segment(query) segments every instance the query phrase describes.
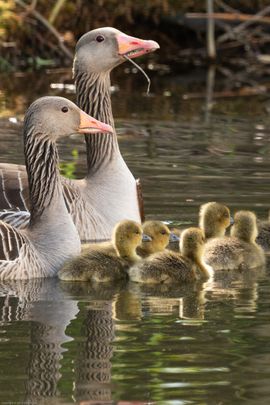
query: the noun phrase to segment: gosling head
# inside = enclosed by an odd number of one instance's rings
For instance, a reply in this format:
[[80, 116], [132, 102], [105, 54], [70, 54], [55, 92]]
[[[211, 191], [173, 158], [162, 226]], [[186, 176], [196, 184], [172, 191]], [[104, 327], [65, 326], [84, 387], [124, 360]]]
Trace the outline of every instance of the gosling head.
[[232, 227], [231, 232], [231, 236], [237, 237], [238, 238], [246, 242], [253, 243], [255, 243], [255, 241], [258, 235], [257, 220], [256, 216], [253, 212], [249, 211], [245, 211], [243, 210], [236, 212], [236, 213], [234, 217], [234, 224]]
[[130, 220], [123, 220], [116, 225], [113, 231], [112, 240], [114, 246], [118, 255], [119, 256], [128, 259], [132, 259], [139, 258], [136, 253], [136, 249], [142, 242], [142, 240], [151, 240], [148, 236], [143, 234], [142, 226], [134, 221]]
[[170, 239], [172, 238], [171, 233], [169, 229], [165, 224], [160, 221], [148, 220], [143, 225], [143, 233], [151, 237], [151, 241], [145, 242], [144, 240], [140, 246], [149, 254], [162, 251], [166, 248], [169, 243]]
[[204, 233], [200, 228], [192, 227], [187, 229], [186, 229], [181, 233], [180, 246], [180, 251], [182, 255], [189, 258], [194, 261], [201, 261], [203, 254], [205, 242], [205, 237]]
[[204, 204], [200, 207], [199, 216], [199, 225], [201, 229], [203, 229], [206, 238], [220, 237], [225, 235], [226, 229], [228, 227], [233, 223], [232, 219], [230, 216], [230, 211], [228, 207], [222, 204], [215, 202], [211, 202]]

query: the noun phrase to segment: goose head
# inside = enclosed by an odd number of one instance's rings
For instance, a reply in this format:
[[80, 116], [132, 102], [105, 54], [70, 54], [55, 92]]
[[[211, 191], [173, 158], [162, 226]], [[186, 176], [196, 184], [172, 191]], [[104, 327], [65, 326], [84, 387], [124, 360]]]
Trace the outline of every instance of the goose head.
[[103, 27], [90, 31], [82, 36], [77, 43], [75, 51], [74, 67], [74, 71], [89, 72], [108, 72], [118, 65], [125, 61], [124, 55], [130, 58], [135, 58], [154, 51], [160, 47], [157, 42], [150, 40], [144, 40], [124, 34], [124, 33], [114, 28], [108, 27]]
[[116, 225], [113, 231], [112, 242], [117, 252], [118, 256], [129, 259], [130, 258], [139, 258], [136, 253], [136, 248], [141, 244], [143, 240], [150, 240], [149, 236], [145, 235], [143, 232], [142, 226], [134, 221], [130, 220], [123, 220]]
[[238, 238], [246, 242], [256, 243], [255, 242], [255, 241], [258, 235], [257, 220], [256, 216], [253, 212], [249, 211], [247, 211], [241, 210], [243, 211], [238, 211], [234, 216], [234, 224], [231, 229], [231, 236], [237, 237]]
[[141, 245], [144, 251], [145, 251], [149, 254], [162, 251], [166, 248], [170, 241], [179, 241], [179, 238], [169, 230], [169, 229], [163, 222], [159, 221], [150, 220], [143, 223], [143, 233], [151, 237], [151, 241], [143, 241]]
[[31, 128], [34, 130], [36, 135], [45, 139], [49, 137], [51, 141], [56, 141], [57, 139], [75, 134], [113, 133], [112, 127], [95, 119], [84, 112], [72, 102], [66, 98], [49, 96], [40, 98], [33, 102], [27, 111], [24, 122], [26, 136], [31, 136], [32, 133]]
[[224, 205], [220, 203], [214, 202], [210, 202], [205, 204], [200, 207], [199, 218], [199, 224], [200, 228], [204, 230], [206, 238], [218, 237], [225, 236], [226, 228], [230, 226], [233, 222], [231, 217], [229, 208]]
[[187, 257], [196, 261], [201, 261], [203, 254], [205, 242], [205, 238], [204, 233], [200, 228], [193, 227], [185, 229], [181, 234], [180, 245], [180, 251], [183, 256]]

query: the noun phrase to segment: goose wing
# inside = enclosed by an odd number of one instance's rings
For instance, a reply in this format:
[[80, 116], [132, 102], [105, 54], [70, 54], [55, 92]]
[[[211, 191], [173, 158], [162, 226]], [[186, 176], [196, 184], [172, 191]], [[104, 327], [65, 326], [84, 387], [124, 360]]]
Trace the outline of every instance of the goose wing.
[[27, 227], [29, 223], [30, 219], [30, 212], [28, 211], [21, 211], [17, 206], [15, 210], [11, 209], [10, 210], [6, 209], [2, 211], [0, 211], [0, 221], [2, 221], [9, 224], [13, 227], [20, 229], [23, 229]]
[[18, 209], [26, 211], [29, 207], [29, 193], [28, 180], [26, 171], [25, 166], [12, 164], [6, 164], [2, 163], [0, 166], [0, 209], [13, 209], [18, 207]]
[[20, 250], [24, 245], [29, 243], [27, 237], [21, 232], [15, 228], [8, 224], [4, 222], [0, 222], [0, 261], [12, 261], [18, 258], [20, 254]]

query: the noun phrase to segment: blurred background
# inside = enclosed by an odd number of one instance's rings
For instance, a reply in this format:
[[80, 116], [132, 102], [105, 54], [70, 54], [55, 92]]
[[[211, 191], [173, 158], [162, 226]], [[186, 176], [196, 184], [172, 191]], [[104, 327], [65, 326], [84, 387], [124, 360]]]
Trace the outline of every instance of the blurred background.
[[[180, 64], [182, 69], [188, 65], [204, 64], [215, 58], [220, 62], [230, 65], [245, 65], [244, 59], [248, 58], [253, 61], [269, 62], [266, 54], [269, 49], [270, 33], [269, 1], [265, 0], [153, 0], [149, 1], [139, 0], [135, 2], [131, 0], [118, 1], [114, 0], [0, 0], [0, 47], [1, 51], [0, 64], [1, 70], [22, 70], [47, 66], [69, 66], [75, 43], [81, 35], [90, 30], [102, 26], [112, 26], [136, 36], [154, 38], [161, 44], [160, 61]], [[214, 34], [210, 32], [214, 26]]]

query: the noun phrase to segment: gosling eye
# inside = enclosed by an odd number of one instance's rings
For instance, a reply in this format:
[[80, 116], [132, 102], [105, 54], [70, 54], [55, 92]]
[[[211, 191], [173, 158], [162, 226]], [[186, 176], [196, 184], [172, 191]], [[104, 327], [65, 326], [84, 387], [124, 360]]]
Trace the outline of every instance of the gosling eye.
[[135, 231], [135, 234], [139, 235], [141, 233], [138, 231], [139, 230]]
[[96, 38], [96, 41], [99, 42], [99, 43], [104, 41], [105, 39], [102, 35], [98, 35]]
[[163, 235], [167, 234], [166, 233], [165, 229], [164, 231], [163, 229], [160, 233]]
[[62, 107], [61, 111], [64, 113], [67, 113], [69, 111], [67, 106], [63, 106], [65, 107]]

